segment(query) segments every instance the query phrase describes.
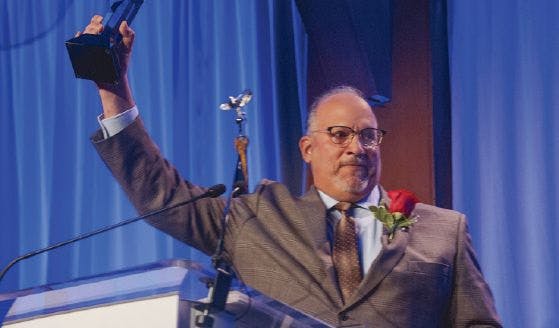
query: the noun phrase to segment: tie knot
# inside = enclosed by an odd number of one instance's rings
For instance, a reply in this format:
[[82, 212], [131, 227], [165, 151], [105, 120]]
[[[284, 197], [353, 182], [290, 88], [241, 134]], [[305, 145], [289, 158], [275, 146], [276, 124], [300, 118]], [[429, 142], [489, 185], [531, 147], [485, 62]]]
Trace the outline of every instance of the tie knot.
[[355, 205], [349, 202], [338, 202], [334, 207], [334, 208], [343, 213], [346, 213], [350, 208], [354, 206]]

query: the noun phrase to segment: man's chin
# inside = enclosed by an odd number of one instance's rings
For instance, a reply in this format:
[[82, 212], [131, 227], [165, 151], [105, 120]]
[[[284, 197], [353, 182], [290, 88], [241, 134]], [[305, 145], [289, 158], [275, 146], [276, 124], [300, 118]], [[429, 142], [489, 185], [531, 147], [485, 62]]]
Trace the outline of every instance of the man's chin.
[[363, 180], [351, 179], [350, 181], [344, 180], [346, 181], [338, 181], [338, 185], [340, 189], [347, 193], [361, 197], [363, 197], [371, 191], [374, 186], [370, 186], [369, 180]]

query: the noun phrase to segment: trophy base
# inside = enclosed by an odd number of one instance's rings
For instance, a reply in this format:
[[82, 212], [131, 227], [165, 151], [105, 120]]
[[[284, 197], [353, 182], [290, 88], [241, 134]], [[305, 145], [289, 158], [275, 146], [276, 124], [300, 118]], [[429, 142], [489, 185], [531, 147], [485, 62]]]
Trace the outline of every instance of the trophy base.
[[116, 84], [120, 76], [120, 66], [116, 50], [114, 49], [115, 45], [111, 44], [108, 39], [104, 35], [83, 34], [78, 37], [70, 39], [65, 42], [66, 46], [74, 71], [76, 78], [92, 80], [96, 82]]

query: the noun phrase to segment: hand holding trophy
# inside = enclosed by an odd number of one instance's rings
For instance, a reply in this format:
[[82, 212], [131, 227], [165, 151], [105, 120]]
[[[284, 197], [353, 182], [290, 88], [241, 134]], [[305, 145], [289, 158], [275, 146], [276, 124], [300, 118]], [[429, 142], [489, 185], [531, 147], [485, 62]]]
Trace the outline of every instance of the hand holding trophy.
[[84, 33], [78, 32], [75, 37], [66, 41], [66, 45], [76, 77], [92, 80], [98, 83], [118, 83], [119, 79], [126, 74], [134, 33], [128, 26], [132, 21], [144, 0], [123, 0], [115, 2], [112, 6], [105, 26], [101, 24], [103, 17], [98, 15], [94, 16], [84, 31]]

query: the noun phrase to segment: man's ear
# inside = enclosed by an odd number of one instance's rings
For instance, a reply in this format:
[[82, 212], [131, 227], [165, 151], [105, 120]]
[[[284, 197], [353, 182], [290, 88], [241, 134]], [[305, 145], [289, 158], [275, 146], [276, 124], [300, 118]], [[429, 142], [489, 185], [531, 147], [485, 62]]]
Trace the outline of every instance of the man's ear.
[[299, 148], [303, 159], [306, 163], [310, 163], [311, 161], [312, 148], [312, 144], [310, 136], [306, 135], [300, 139], [299, 144]]

